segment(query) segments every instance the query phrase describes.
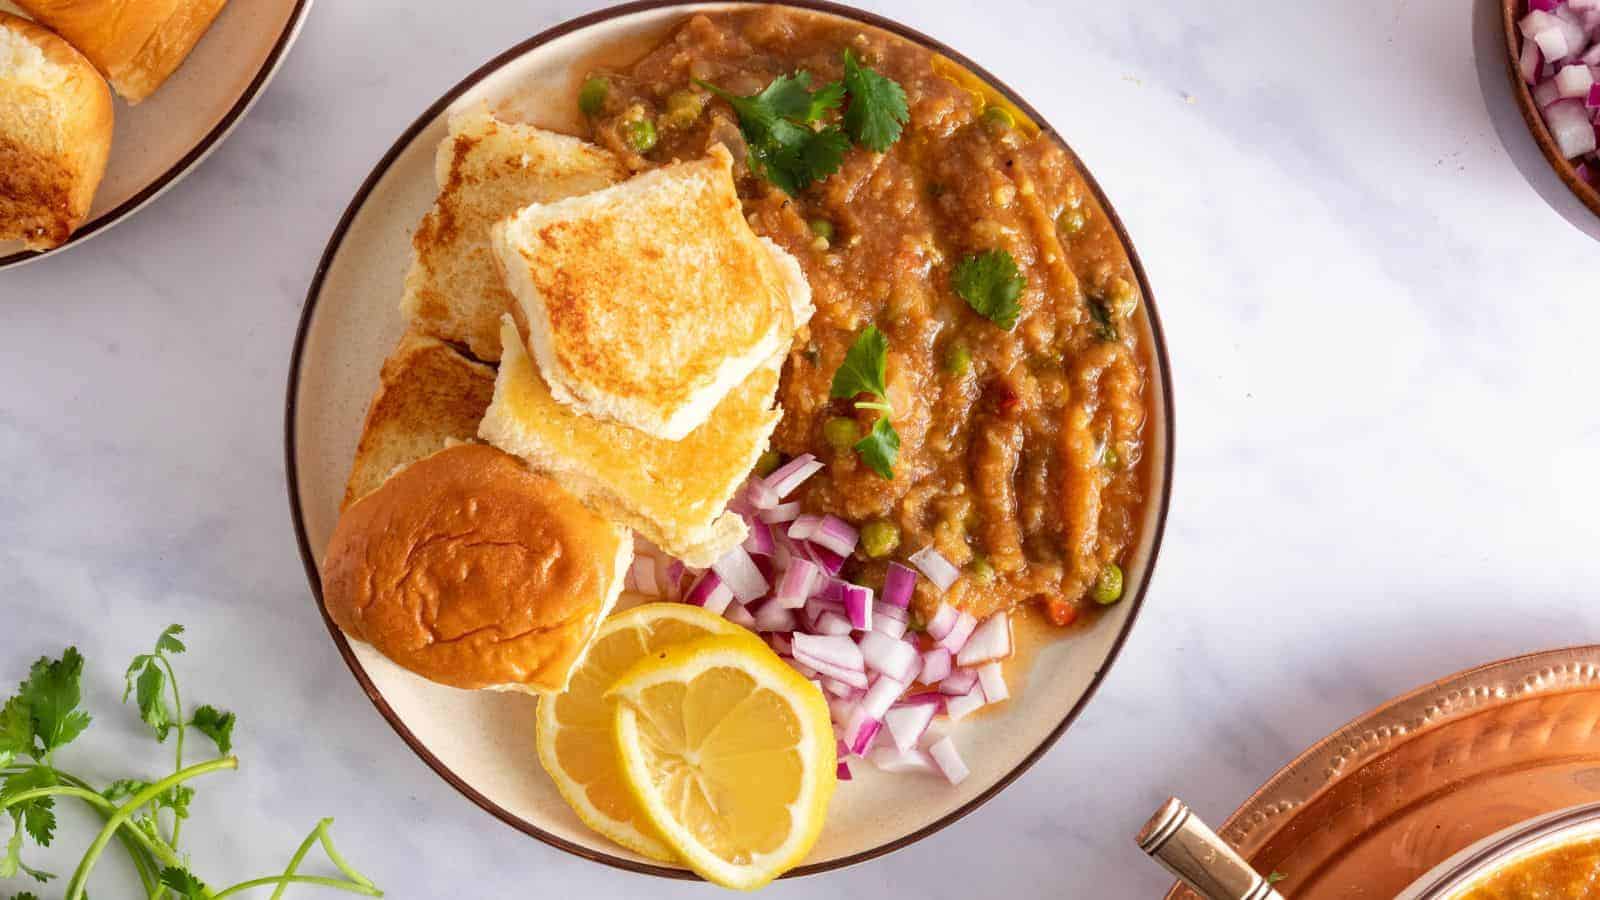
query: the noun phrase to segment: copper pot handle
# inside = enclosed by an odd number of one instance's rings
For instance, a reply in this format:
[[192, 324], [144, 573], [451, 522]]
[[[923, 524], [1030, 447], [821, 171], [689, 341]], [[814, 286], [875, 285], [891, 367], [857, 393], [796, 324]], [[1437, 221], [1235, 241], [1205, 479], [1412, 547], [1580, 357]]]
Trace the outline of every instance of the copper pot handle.
[[1285, 900], [1282, 896], [1240, 856], [1206, 825], [1179, 798], [1171, 797], [1146, 823], [1136, 838], [1140, 848], [1205, 900]]

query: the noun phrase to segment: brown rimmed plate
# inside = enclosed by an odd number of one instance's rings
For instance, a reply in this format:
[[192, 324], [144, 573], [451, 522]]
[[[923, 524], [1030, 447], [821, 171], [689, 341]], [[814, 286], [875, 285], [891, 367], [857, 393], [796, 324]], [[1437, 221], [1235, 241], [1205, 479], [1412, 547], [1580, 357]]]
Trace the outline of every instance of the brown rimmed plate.
[[[1600, 646], [1583, 646], [1516, 657], [1458, 673], [1397, 698], [1343, 726], [1284, 767], [1224, 822], [1218, 833], [1260, 872], [1281, 872], [1280, 892], [1297, 900], [1345, 900], [1395, 896], [1434, 867], [1479, 840], [1532, 817], [1600, 799]], [[1193, 900], [1193, 893], [1175, 887], [1170, 900]]]
[[[625, 62], [653, 48], [668, 31], [694, 12], [737, 7], [734, 3], [645, 2], [611, 8], [569, 22], [522, 42], [480, 68], [431, 105], [380, 160], [340, 220], [313, 278], [292, 355], [286, 410], [286, 458], [291, 510], [311, 590], [321, 603], [317, 563], [334, 526], [360, 427], [382, 361], [403, 330], [397, 308], [413, 228], [434, 197], [433, 157], [451, 112], [485, 101], [500, 114], [567, 131], [577, 127], [574, 97], [584, 70], [596, 61]], [[1127, 597], [1088, 624], [1032, 653], [1024, 691], [956, 736], [973, 773], [958, 789], [928, 780], [909, 791], [907, 779], [864, 771], [835, 795], [828, 826], [810, 858], [794, 874], [816, 873], [869, 859], [918, 840], [964, 816], [1012, 782], [1046, 751], [1082, 710], [1122, 645], [1141, 606], [1158, 549], [1169, 499], [1173, 420], [1167, 358], [1155, 309], [1148, 302], [1134, 320], [1150, 356], [1151, 417], [1147, 434], [1149, 496], [1139, 544], [1129, 558]], [[411, 677], [363, 645], [352, 644], [328, 621], [330, 635], [369, 697], [402, 738], [436, 773], [485, 810], [536, 839], [592, 860], [656, 876], [691, 877], [689, 872], [634, 856], [587, 830], [561, 800], [535, 758], [533, 700], [520, 695], [458, 692]], [[847, 18], [927, 46], [973, 71], [1049, 131], [1035, 110], [961, 55], [893, 21], [828, 3], [803, 1], [792, 6]], [[1117, 229], [1147, 301], [1152, 292], [1120, 222], [1091, 178], [1094, 198]]]
[[[0, 270], [64, 251], [82, 243], [133, 215], [193, 170], [238, 124], [279, 68], [310, 10], [313, 0], [231, 0], [179, 70], [152, 96], [134, 107], [116, 98], [113, 144], [106, 171], [85, 224], [63, 246], [47, 251], [27, 251], [20, 242], [0, 241]], [[0, 0], [0, 10], [23, 14], [7, 0]]]

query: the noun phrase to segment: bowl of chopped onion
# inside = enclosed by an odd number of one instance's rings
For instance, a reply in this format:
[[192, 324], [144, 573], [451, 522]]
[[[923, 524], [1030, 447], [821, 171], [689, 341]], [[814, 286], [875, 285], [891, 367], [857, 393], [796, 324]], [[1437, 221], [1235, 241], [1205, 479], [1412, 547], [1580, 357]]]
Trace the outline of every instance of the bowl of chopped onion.
[[[1540, 190], [1558, 211], [1592, 236], [1600, 238], [1600, 93], [1600, 0], [1500, 0], [1502, 30], [1513, 95], [1535, 145], [1570, 196], [1557, 199]], [[1574, 214], [1574, 196], [1583, 209]]]

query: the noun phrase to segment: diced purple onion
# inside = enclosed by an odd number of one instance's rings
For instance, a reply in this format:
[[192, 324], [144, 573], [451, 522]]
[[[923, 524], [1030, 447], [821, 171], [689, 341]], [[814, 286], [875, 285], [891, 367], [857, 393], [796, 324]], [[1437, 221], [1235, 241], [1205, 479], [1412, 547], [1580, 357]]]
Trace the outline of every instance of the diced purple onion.
[[763, 509], [758, 512], [758, 518], [770, 524], [779, 524], [793, 521], [800, 513], [800, 502], [794, 501], [776, 505], [769, 509]]
[[871, 589], [863, 586], [848, 584], [843, 588], [843, 601], [846, 613], [852, 627], [858, 630], [868, 630], [872, 627], [873, 593]]
[[810, 629], [820, 635], [833, 635], [848, 636], [853, 630], [852, 626], [848, 619], [836, 612], [828, 611], [819, 615]]
[[880, 610], [883, 604], [879, 603], [874, 605], [874, 616], [872, 622], [872, 630], [883, 634], [891, 638], [902, 639], [907, 629], [907, 622], [887, 615], [883, 615]]
[[890, 562], [887, 568], [882, 596], [884, 601], [890, 605], [904, 609], [908, 606], [914, 592], [917, 572], [899, 562]]
[[880, 771], [892, 774], [919, 772], [933, 773], [939, 771], [932, 759], [926, 752], [916, 749], [902, 750], [893, 746], [878, 746], [868, 752], [867, 761]]
[[794, 652], [797, 658], [806, 658], [807, 663], [815, 666], [810, 660], [819, 660], [830, 666], [860, 672], [865, 672], [865, 661], [862, 650], [855, 642], [844, 636], [819, 636], [796, 633], [792, 640]]
[[796, 609], [803, 607], [821, 582], [823, 576], [820, 567], [811, 560], [800, 558], [792, 558], [779, 584], [774, 598], [787, 608]]
[[977, 620], [970, 613], [963, 611], [958, 614], [957, 622], [943, 638], [939, 639], [938, 643], [953, 653], [959, 654], [967, 643], [977, 626]]
[[957, 722], [986, 705], [987, 699], [980, 687], [976, 687], [964, 694], [947, 697], [944, 709], [946, 715], [953, 722]]
[[926, 625], [927, 634], [936, 641], [942, 641], [955, 627], [960, 617], [960, 611], [947, 603], [941, 602]]
[[870, 631], [860, 637], [859, 645], [866, 667], [902, 683], [909, 683], [920, 670], [920, 657], [914, 644], [896, 639], [875, 631]]
[[872, 682], [865, 696], [861, 702], [863, 710], [869, 717], [881, 720], [904, 691], [906, 684], [887, 676], [881, 676]]
[[814, 669], [795, 659], [790, 656], [783, 656], [784, 661], [803, 676], [817, 684], [821, 690], [821, 682], [819, 678], [819, 673]]
[[1570, 159], [1595, 152], [1597, 145], [1595, 127], [1584, 104], [1578, 100], [1566, 99], [1552, 104], [1545, 109], [1544, 116], [1551, 133], [1563, 155]]
[[794, 610], [783, 606], [775, 600], [766, 600], [755, 612], [755, 630], [759, 632], [794, 632], [796, 625]]
[[1542, 61], [1542, 57], [1537, 44], [1530, 40], [1524, 42], [1519, 58], [1518, 65], [1519, 73], [1527, 84], [1532, 85], [1537, 83]]
[[939, 682], [939, 691], [946, 695], [961, 695], [970, 692], [978, 682], [978, 677], [976, 671], [971, 669], [955, 669]]
[[832, 678], [824, 678], [822, 682], [824, 690], [828, 693], [839, 699], [853, 702], [859, 690], [842, 681]]
[[759, 519], [747, 519], [748, 534], [742, 545], [749, 554], [771, 557], [774, 553], [775, 547], [773, 537], [769, 525]]
[[953, 658], [951, 653], [943, 647], [937, 647], [923, 653], [921, 657], [921, 669], [917, 681], [923, 684], [934, 684], [942, 681], [951, 675], [953, 666]]
[[848, 523], [837, 517], [830, 514], [824, 516], [815, 531], [809, 539], [813, 544], [827, 549], [842, 556], [847, 556], [854, 552], [859, 540], [859, 532]]
[[840, 760], [837, 764], [836, 769], [836, 778], [840, 781], [848, 781], [852, 780], [852, 775], [847, 761]]
[[822, 516], [811, 514], [801, 514], [791, 521], [786, 531], [786, 536], [792, 540], [801, 541], [810, 539], [822, 523]]
[[764, 595], [769, 589], [769, 584], [756, 565], [749, 554], [743, 547], [733, 547], [713, 563], [713, 568], [741, 602], [747, 603]]
[[807, 542], [802, 545], [803, 551], [820, 565], [829, 575], [836, 576], [842, 569], [846, 557], [831, 550], [811, 542]]
[[977, 670], [979, 683], [988, 704], [998, 703], [1009, 698], [1009, 692], [1004, 677], [1002, 664], [996, 660], [980, 666]]
[[813, 454], [806, 453], [798, 456], [781, 466], [766, 478], [765, 482], [780, 499], [784, 499], [805, 481], [824, 467]]
[[911, 555], [908, 560], [929, 579], [942, 592], [947, 590], [959, 578], [959, 570], [930, 544]]
[[769, 510], [778, 505], [781, 498], [778, 494], [765, 480], [752, 478], [747, 486], [746, 493], [750, 506], [758, 513], [765, 510]]
[[867, 714], [864, 706], [858, 706], [846, 724], [842, 738], [852, 755], [861, 756], [868, 750], [882, 725], [881, 721]]
[[1009, 656], [1012, 651], [1012, 639], [1008, 613], [1002, 611], [995, 613], [978, 625], [957, 655], [957, 664], [961, 666], [971, 666]]
[[938, 705], [932, 703], [897, 704], [885, 712], [882, 717], [885, 726], [895, 746], [902, 751], [914, 748], [928, 728], [939, 709]]
[[656, 575], [655, 558], [646, 556], [636, 556], [632, 561], [630, 573], [633, 589], [638, 592], [655, 597], [660, 596], [661, 592]]
[[732, 592], [716, 572], [707, 570], [692, 584], [685, 596], [685, 602], [702, 607], [715, 614], [725, 614], [733, 598]]
[[927, 751], [940, 771], [951, 785], [959, 785], [970, 774], [968, 768], [960, 756], [952, 740], [948, 735], [930, 745]]

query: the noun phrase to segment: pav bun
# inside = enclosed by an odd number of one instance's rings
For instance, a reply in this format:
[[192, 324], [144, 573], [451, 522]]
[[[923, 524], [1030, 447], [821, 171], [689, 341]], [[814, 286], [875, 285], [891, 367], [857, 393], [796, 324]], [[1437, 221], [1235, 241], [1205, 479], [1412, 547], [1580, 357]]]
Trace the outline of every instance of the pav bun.
[[408, 465], [343, 512], [321, 565], [324, 601], [331, 619], [350, 637], [368, 643], [397, 664], [430, 680], [456, 688], [560, 692], [621, 590], [633, 552], [630, 532], [595, 515], [552, 479], [532, 472], [514, 457], [486, 445], [460, 443]]

